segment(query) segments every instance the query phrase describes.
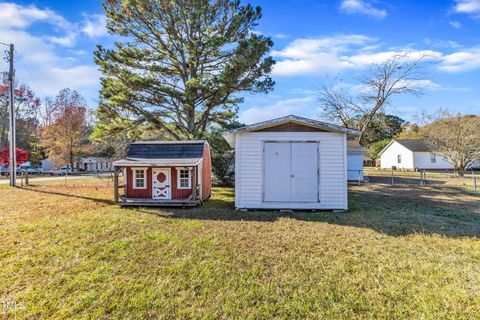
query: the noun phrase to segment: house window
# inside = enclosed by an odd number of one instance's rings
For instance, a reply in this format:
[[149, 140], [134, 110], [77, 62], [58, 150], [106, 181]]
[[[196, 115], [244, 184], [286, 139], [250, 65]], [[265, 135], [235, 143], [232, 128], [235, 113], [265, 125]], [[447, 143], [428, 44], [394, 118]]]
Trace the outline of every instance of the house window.
[[397, 162], [399, 165], [400, 163], [401, 165], [402, 159], [401, 155], [397, 155]]
[[181, 169], [177, 171], [178, 175], [178, 181], [177, 185], [178, 189], [190, 189], [191, 187], [191, 183], [190, 170], [186, 169]]
[[146, 178], [145, 169], [134, 169], [133, 174], [134, 172], [134, 189], [146, 189]]
[[431, 163], [434, 164], [436, 163], [436, 154], [435, 153], [431, 153], [431, 157], [430, 160], [431, 158]]

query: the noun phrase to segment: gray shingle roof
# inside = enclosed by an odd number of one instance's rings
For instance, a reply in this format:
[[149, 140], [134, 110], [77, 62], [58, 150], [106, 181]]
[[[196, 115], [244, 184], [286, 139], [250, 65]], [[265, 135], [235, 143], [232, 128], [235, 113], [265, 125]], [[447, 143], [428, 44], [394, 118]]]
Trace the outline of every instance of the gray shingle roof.
[[202, 158], [205, 141], [143, 141], [139, 142], [131, 143], [127, 156], [127, 158], [140, 159], [185, 159]]
[[426, 140], [422, 139], [401, 139], [397, 140], [394, 140], [411, 151], [416, 152], [429, 152], [431, 151], [431, 147], [427, 144]]

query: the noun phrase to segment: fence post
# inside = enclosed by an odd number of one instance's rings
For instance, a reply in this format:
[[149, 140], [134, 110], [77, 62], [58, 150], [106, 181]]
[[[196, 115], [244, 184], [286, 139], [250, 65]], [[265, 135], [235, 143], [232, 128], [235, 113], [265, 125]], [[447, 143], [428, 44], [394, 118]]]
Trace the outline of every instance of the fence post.
[[391, 184], [393, 187], [394, 183], [394, 172], [392, 168], [391, 175]]
[[477, 179], [473, 170], [472, 171], [472, 180], [474, 193], [477, 193]]
[[29, 175], [28, 171], [25, 171], [25, 185], [28, 186], [29, 184]]

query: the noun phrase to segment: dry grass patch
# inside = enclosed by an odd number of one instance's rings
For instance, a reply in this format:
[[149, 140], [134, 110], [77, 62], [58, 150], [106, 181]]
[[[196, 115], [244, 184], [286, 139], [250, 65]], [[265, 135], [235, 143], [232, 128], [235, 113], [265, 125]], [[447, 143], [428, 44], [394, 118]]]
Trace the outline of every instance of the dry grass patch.
[[446, 318], [471, 319], [480, 314], [480, 219], [479, 198], [457, 189], [427, 187], [391, 188], [371, 186], [352, 187], [350, 213], [309, 212], [282, 213], [274, 212], [234, 212], [233, 207], [233, 189], [215, 189], [213, 198], [198, 209], [122, 209], [111, 204], [111, 188], [93, 180], [72, 181], [69, 187], [53, 183], [21, 189], [0, 188], [0, 299], [21, 302], [26, 308], [5, 312], [11, 318], [96, 318], [205, 319], [314, 318], [350, 319], [393, 318], [431, 319]]

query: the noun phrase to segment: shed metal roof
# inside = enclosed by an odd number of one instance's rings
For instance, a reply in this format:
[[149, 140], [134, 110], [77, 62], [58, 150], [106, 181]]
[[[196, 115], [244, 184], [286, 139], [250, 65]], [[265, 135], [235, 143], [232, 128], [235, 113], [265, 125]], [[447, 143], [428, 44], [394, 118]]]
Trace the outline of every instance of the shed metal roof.
[[359, 131], [350, 129], [336, 125], [316, 120], [306, 118], [294, 115], [289, 115], [284, 117], [273, 119], [257, 123], [234, 129], [223, 132], [223, 136], [232, 147], [234, 146], [235, 134], [243, 132], [247, 132], [257, 130], [274, 126], [285, 123], [290, 122], [298, 123], [303, 125], [326, 130], [327, 131], [335, 132], [339, 132], [347, 134], [347, 136], [352, 137], [361, 135]]
[[347, 133], [348, 135], [357, 136], [361, 133], [357, 131], [336, 125], [320, 121], [297, 116], [295, 115], [290, 115], [283, 117], [269, 120], [238, 128], [227, 131], [223, 133], [224, 136], [239, 132], [256, 130], [260, 129], [291, 121], [310, 126], [328, 130], [331, 131]]

